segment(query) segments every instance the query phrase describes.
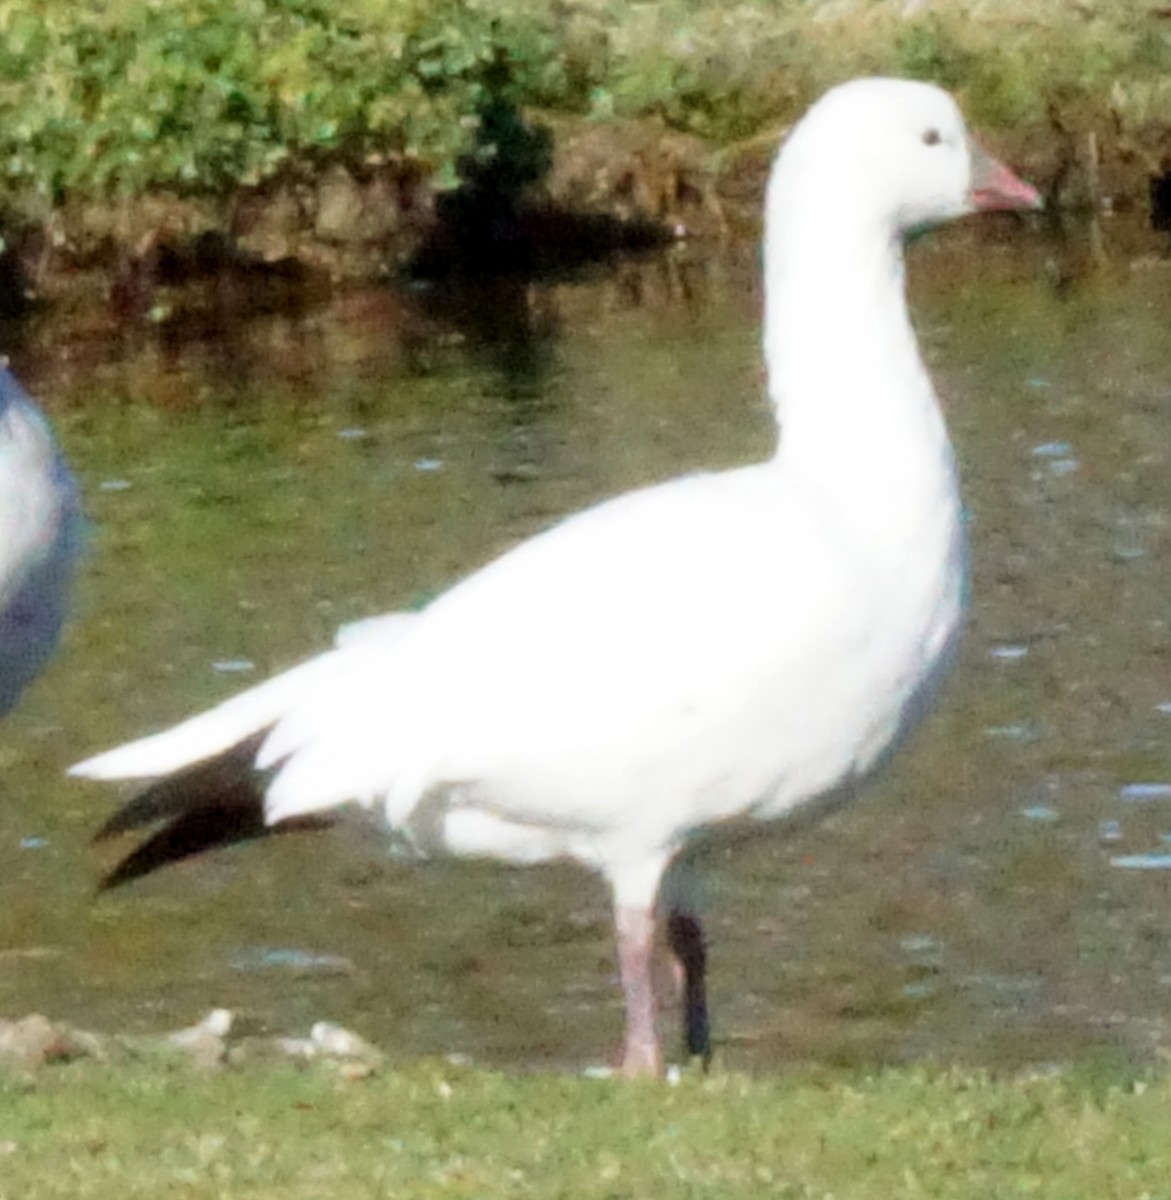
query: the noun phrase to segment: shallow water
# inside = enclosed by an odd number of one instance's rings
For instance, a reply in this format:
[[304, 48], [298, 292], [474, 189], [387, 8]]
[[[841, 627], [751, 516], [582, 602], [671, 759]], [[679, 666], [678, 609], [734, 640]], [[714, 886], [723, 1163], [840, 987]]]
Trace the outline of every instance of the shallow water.
[[[358, 293], [296, 316], [206, 322], [189, 338], [56, 329], [46, 320], [10, 333], [13, 364], [50, 410], [82, 480], [93, 525], [73, 623], [54, 664], [0, 731], [0, 1014], [39, 1010], [101, 1030], [174, 1028], [221, 1004], [265, 1029], [302, 1034], [318, 1018], [348, 1023], [401, 1057], [450, 1052], [509, 1067], [597, 1063], [616, 1045], [621, 1023], [605, 894], [594, 879], [570, 866], [513, 871], [487, 864], [401, 863], [361, 827], [240, 847], [174, 868], [110, 896], [94, 897], [93, 883], [114, 852], [87, 844], [118, 793], [61, 777], [68, 762], [177, 718], [325, 645], [338, 622], [423, 601], [510, 544], [592, 499], [691, 468], [751, 461], [770, 452], [773, 434], [759, 388], [756, 251], [681, 250], [565, 283]], [[791, 1061], [865, 1063], [926, 1059], [1018, 1066], [1103, 1054], [1141, 1059], [1171, 1040], [1171, 872], [1149, 868], [1171, 832], [1171, 798], [1171, 772], [1171, 358], [1167, 244], [1123, 225], [1062, 236], [1008, 219], [989, 228], [946, 230], [912, 248], [911, 277], [917, 324], [948, 411], [970, 505], [975, 565], [973, 614], [959, 665], [933, 716], [858, 806], [822, 823], [710, 849], [704, 856], [715, 1030], [726, 1064], [766, 1071]]]

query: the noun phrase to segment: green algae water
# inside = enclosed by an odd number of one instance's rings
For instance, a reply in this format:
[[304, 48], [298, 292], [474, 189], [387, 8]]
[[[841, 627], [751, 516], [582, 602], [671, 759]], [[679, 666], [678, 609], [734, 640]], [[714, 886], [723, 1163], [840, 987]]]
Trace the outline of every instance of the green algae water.
[[[221, 1005], [255, 1029], [300, 1035], [322, 1018], [352, 1026], [400, 1060], [454, 1053], [491, 1066], [576, 1068], [608, 1059], [622, 1025], [605, 895], [597, 880], [569, 865], [516, 871], [487, 863], [407, 863], [362, 822], [245, 845], [183, 864], [107, 896], [94, 887], [121, 848], [88, 844], [121, 793], [63, 777], [69, 762], [176, 720], [326, 646], [338, 623], [422, 603], [510, 545], [591, 500], [690, 469], [748, 462], [771, 453], [774, 433], [760, 384], [757, 251], [681, 249], [567, 282], [354, 292], [298, 315], [204, 320], [197, 330], [111, 336], [37, 320], [7, 347], [24, 382], [45, 404], [82, 482], [92, 525], [72, 622], [57, 658], [0, 730], [0, 1015], [35, 1011], [105, 1031], [174, 1029]], [[1042, 1065], [1103, 1055], [1141, 1061], [1167, 1042], [1171, 981], [1171, 846], [1171, 481], [1171, 259], [1164, 241], [1124, 227], [1061, 236], [1011, 220], [932, 235], [913, 246], [909, 271], [916, 322], [949, 417], [971, 515], [973, 610], [960, 661], [931, 718], [858, 804], [826, 822], [700, 848], [716, 1040], [724, 1064], [769, 1073], [792, 1063]]]

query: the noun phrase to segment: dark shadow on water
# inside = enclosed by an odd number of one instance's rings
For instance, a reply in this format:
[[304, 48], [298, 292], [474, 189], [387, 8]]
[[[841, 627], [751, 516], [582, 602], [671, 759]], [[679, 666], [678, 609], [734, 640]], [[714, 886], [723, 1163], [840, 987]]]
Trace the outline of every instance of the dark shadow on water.
[[509, 276], [475, 281], [447, 281], [411, 289], [411, 298], [429, 322], [456, 334], [472, 361], [498, 379], [502, 394], [510, 399], [532, 398], [542, 392], [553, 361], [553, 349], [560, 330], [560, 321], [550, 289], [517, 277]]
[[553, 138], [548, 127], [525, 119], [514, 98], [513, 65], [502, 48], [480, 73], [483, 96], [477, 111], [478, 123], [474, 146], [458, 163], [459, 186], [436, 198], [437, 225], [411, 261], [407, 274], [417, 279], [508, 277], [531, 278], [554, 274], [629, 252], [643, 251], [669, 243], [673, 235], [659, 222], [647, 219], [622, 220], [606, 213], [576, 212], [551, 202], [540, 190], [553, 165]]

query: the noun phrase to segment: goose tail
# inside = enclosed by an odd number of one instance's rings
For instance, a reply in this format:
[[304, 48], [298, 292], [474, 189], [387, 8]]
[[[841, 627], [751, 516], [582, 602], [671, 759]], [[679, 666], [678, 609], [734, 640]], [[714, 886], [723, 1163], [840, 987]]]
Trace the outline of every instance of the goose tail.
[[179, 860], [219, 847], [293, 830], [322, 828], [333, 822], [331, 814], [301, 813], [275, 819], [266, 809], [266, 792], [280, 761], [258, 767], [257, 760], [272, 728], [308, 698], [337, 687], [356, 656], [388, 652], [412, 626], [414, 614], [391, 613], [343, 627], [337, 635], [336, 648], [300, 664], [173, 727], [91, 757], [69, 769], [71, 776], [108, 780], [153, 780], [115, 812], [94, 835], [95, 843], [150, 826], [156, 830], [115, 865], [100, 881], [100, 890], [117, 887]]
[[227, 753], [244, 744], [251, 744], [254, 754], [263, 739], [256, 736], [267, 731], [303, 697], [311, 693], [333, 671], [333, 651], [311, 659], [170, 728], [105, 751], [70, 767], [67, 774], [78, 777], [103, 780], [130, 780], [166, 776]]
[[264, 796], [270, 773], [256, 770], [255, 758], [272, 725], [331, 670], [335, 655], [331, 652], [300, 665], [169, 729], [108, 751], [71, 767], [69, 774], [96, 779], [156, 779], [117, 810], [94, 835], [95, 843], [150, 826], [158, 826], [152, 834], [117, 862], [99, 881], [99, 890], [107, 890], [135, 880], [165, 866], [213, 849], [293, 829], [328, 825], [328, 818], [299, 819], [270, 826], [266, 818]]

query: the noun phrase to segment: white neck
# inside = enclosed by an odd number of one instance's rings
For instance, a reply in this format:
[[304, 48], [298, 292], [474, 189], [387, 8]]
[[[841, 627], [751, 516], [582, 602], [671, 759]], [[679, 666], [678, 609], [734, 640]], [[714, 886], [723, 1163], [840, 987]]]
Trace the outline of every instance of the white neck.
[[906, 305], [901, 237], [892, 223], [861, 212], [857, 194], [801, 187], [782, 177], [783, 163], [770, 184], [767, 215], [765, 345], [769, 392], [781, 429], [776, 461], [807, 478], [818, 479], [873, 511], [875, 527], [907, 524], [890, 520], [896, 511], [913, 521], [924, 506], [937, 510], [941, 499], [958, 513], [953, 460], [944, 422], [919, 352]]

